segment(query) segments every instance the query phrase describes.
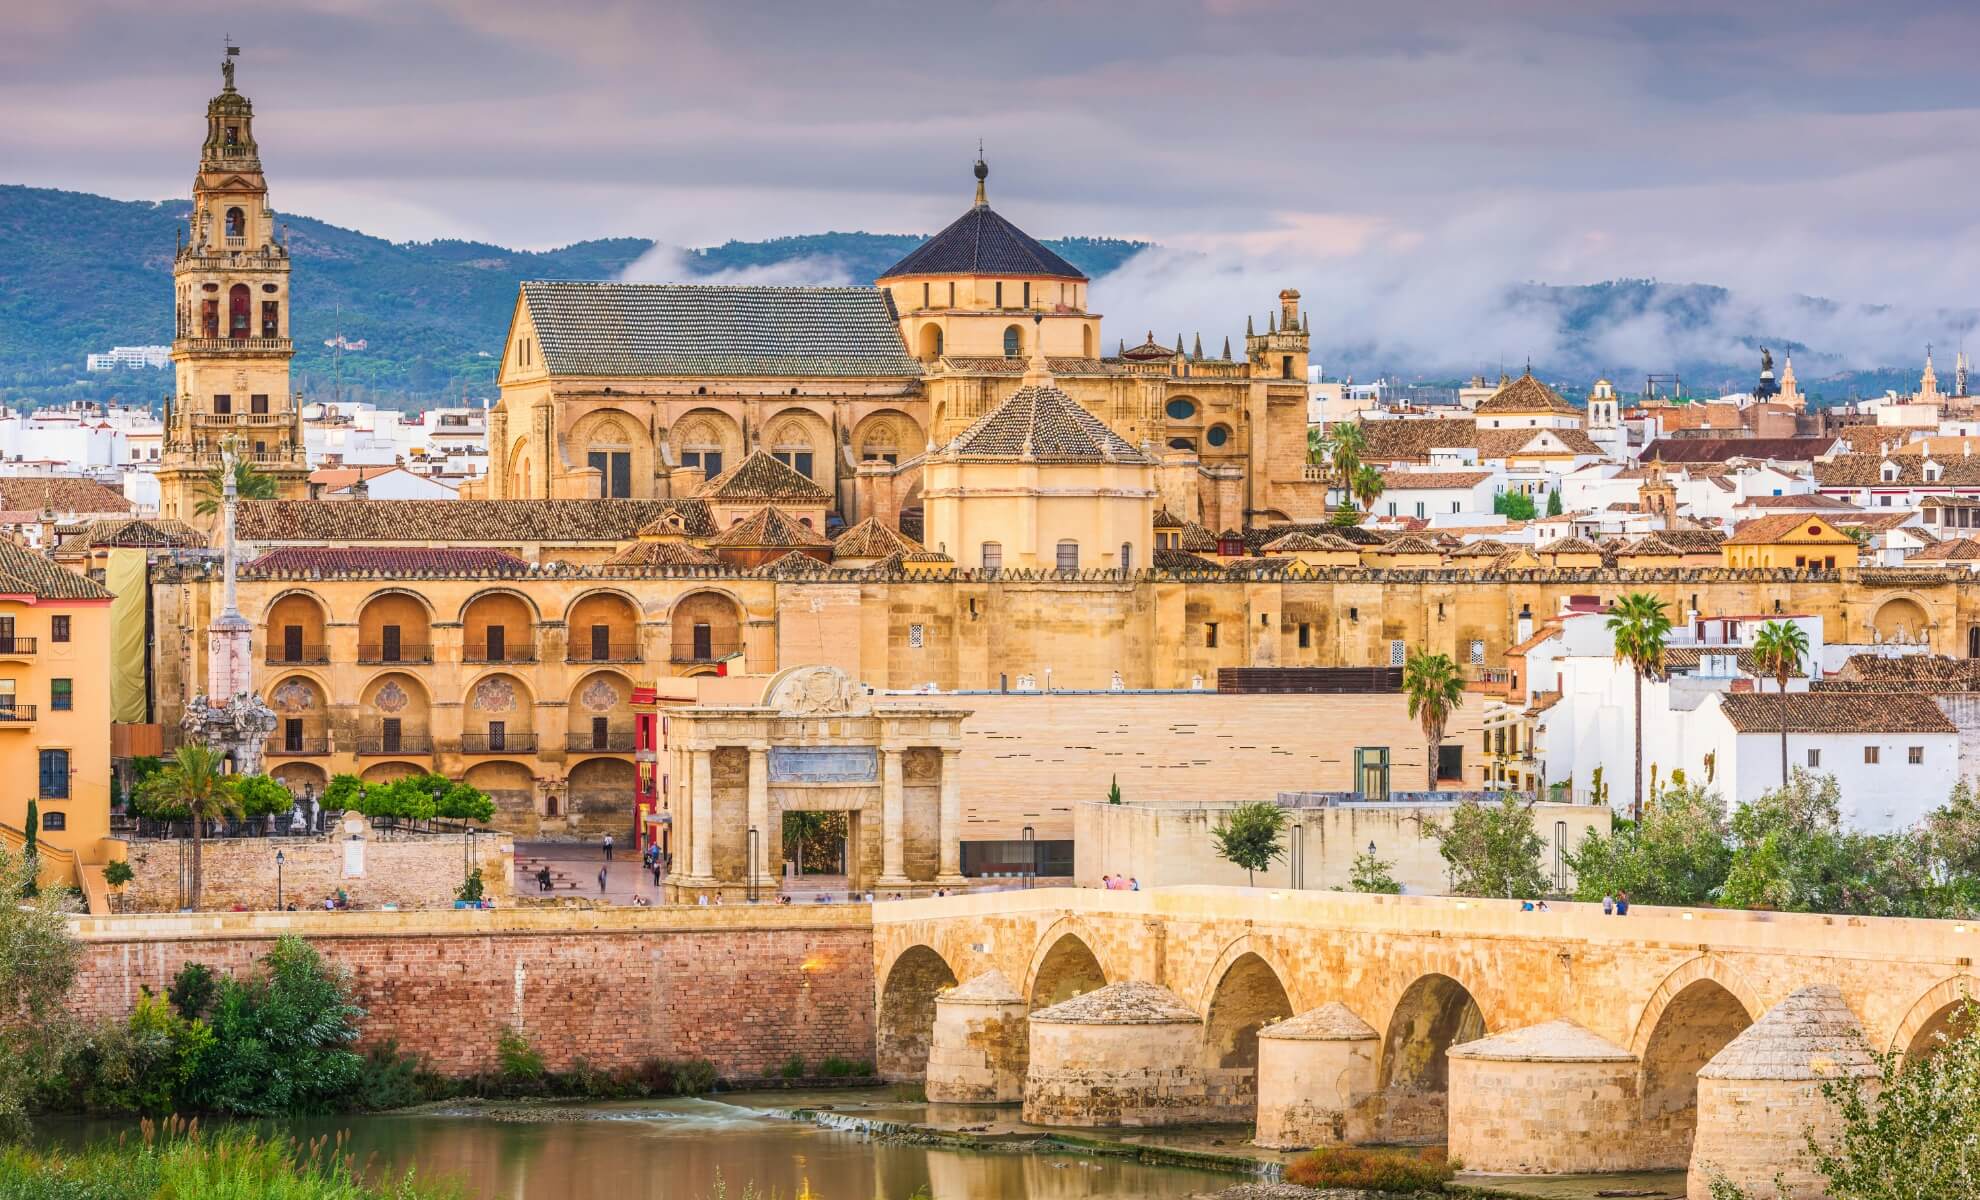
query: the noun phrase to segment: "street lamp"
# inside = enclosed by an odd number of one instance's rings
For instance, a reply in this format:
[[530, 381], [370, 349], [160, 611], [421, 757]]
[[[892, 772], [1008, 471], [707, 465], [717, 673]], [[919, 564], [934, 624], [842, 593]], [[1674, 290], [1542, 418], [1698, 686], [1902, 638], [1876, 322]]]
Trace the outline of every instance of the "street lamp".
[[277, 911], [284, 911], [283, 894], [282, 873], [285, 860], [285, 853], [278, 848], [275, 858], [277, 869]]
[[1022, 827], [1021, 840], [1028, 848], [1027, 861], [1028, 867], [1026, 879], [1027, 888], [1035, 887], [1035, 880], [1037, 873], [1037, 854], [1034, 827], [1028, 824]]

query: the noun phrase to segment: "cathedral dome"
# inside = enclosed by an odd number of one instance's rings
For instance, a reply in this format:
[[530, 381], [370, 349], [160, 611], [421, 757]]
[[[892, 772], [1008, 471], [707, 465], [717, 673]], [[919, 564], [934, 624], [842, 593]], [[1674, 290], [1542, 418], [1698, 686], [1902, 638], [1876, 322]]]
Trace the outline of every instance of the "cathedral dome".
[[902, 276], [947, 275], [1034, 277], [1087, 281], [1082, 272], [990, 208], [980, 188], [989, 168], [979, 160], [975, 167], [979, 185], [978, 200], [964, 215], [879, 275], [879, 281]]

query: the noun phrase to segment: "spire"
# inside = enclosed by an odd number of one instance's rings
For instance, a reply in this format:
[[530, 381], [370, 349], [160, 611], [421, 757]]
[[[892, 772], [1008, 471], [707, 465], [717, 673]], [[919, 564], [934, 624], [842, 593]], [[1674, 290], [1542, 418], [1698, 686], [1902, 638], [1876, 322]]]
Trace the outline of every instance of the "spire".
[[1250, 338], [1255, 336], [1253, 317], [1248, 313], [1247, 320], [1246, 338]]
[[1200, 330], [1195, 336], [1192, 359], [1199, 362], [1203, 360], [1203, 351]]
[[1222, 356], [1222, 360], [1227, 362], [1232, 361], [1232, 353], [1230, 340], [1228, 334], [1224, 340]]
[[1180, 331], [1177, 336], [1175, 348], [1175, 355], [1182, 358], [1185, 355], [1183, 338]]
[[1277, 333], [1276, 314], [1268, 311], [1268, 335]]
[[1932, 348], [1929, 342], [1926, 348], [1925, 362], [1917, 398], [1923, 400], [1934, 400], [1940, 397], [1933, 362]]
[[989, 170], [983, 156], [983, 146], [979, 138], [979, 154], [974, 166], [974, 175], [976, 180], [975, 203], [976, 207], [987, 207], [986, 181]]
[[1968, 397], [1969, 360], [1962, 346], [1959, 351], [1956, 360], [1954, 397], [1963, 399]]

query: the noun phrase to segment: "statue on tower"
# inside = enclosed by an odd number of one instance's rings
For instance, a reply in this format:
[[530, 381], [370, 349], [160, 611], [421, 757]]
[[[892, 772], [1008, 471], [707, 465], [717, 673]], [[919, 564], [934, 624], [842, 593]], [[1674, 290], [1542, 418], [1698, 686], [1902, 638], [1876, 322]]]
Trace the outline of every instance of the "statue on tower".
[[228, 43], [225, 47], [225, 52], [221, 69], [223, 76], [224, 90], [230, 92], [235, 91], [235, 65], [234, 60], [240, 53], [241, 47]]

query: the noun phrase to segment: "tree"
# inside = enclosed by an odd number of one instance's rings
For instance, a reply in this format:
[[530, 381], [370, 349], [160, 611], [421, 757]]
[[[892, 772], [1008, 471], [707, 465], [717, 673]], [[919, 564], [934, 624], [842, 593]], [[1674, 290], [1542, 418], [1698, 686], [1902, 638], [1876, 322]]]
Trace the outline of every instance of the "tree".
[[228, 785], [232, 790], [237, 807], [246, 819], [290, 813], [294, 805], [294, 797], [283, 784], [266, 775], [237, 775], [228, 777]]
[[206, 823], [242, 814], [234, 789], [222, 769], [222, 757], [203, 744], [194, 742], [180, 746], [164, 768], [145, 782], [147, 806], [159, 814], [173, 814], [190, 820], [192, 831], [191, 909], [200, 910], [203, 887], [202, 840]]
[[1546, 516], [1557, 517], [1563, 515], [1564, 509], [1560, 489], [1556, 486], [1549, 494]]
[[1401, 894], [1402, 886], [1392, 875], [1394, 862], [1380, 858], [1373, 850], [1365, 850], [1357, 855], [1352, 864], [1349, 888], [1353, 892], [1375, 894]]
[[1269, 868], [1272, 862], [1284, 856], [1285, 852], [1281, 837], [1288, 822], [1287, 813], [1272, 801], [1259, 801], [1238, 805], [1221, 816], [1212, 831], [1220, 857], [1247, 871], [1248, 886], [1254, 883], [1255, 871]]
[[1331, 518], [1331, 523], [1334, 527], [1341, 528], [1354, 527], [1360, 523], [1361, 515], [1350, 498], [1344, 498], [1340, 505], [1336, 507]]
[[365, 1013], [354, 1001], [349, 971], [325, 963], [315, 949], [291, 934], [278, 940], [252, 978], [222, 980], [208, 1017], [214, 1038], [188, 1088], [192, 1107], [231, 1115], [281, 1117], [324, 1111], [338, 1103], [359, 1078], [363, 1061], [351, 1048]]
[[1706, 904], [1715, 899], [1726, 878], [1733, 854], [1725, 802], [1717, 793], [1697, 784], [1671, 787], [1639, 822], [1618, 821], [1607, 836], [1590, 830], [1579, 847], [1566, 853], [1566, 860], [1576, 877], [1575, 897], [1586, 902], [1625, 891], [1638, 903], [1680, 906]]
[[[242, 500], [263, 500], [276, 498], [278, 493], [275, 478], [258, 470], [248, 461], [236, 458], [233, 462], [233, 477], [238, 498]], [[197, 486], [200, 497], [195, 506], [195, 512], [203, 517], [218, 513], [223, 504], [226, 475], [224, 466], [215, 466], [200, 478]]]
[[1427, 648], [1412, 653], [1404, 665], [1402, 689], [1408, 698], [1408, 714], [1419, 720], [1427, 742], [1427, 791], [1437, 790], [1439, 750], [1450, 714], [1462, 706], [1465, 686], [1460, 669], [1448, 655], [1428, 652]]
[[1358, 466], [1353, 473], [1349, 485], [1350, 492], [1356, 502], [1364, 512], [1372, 510], [1372, 506], [1385, 489], [1381, 472], [1373, 466], [1364, 464]]
[[[1807, 1138], [1807, 1160], [1827, 1185], [1823, 1193], [1837, 1200], [1897, 1200], [1980, 1195], [1980, 1153], [1975, 1150], [1975, 1130], [1980, 1128], [1980, 1007], [1969, 999], [1952, 1024], [1952, 1029], [1930, 1053], [1917, 1056], [1878, 1052], [1875, 1082], [1854, 1076], [1833, 1077], [1822, 1084], [1823, 1099], [1839, 1119], [1839, 1132], [1831, 1142]], [[1713, 1200], [1748, 1200], [1748, 1193], [1716, 1172], [1710, 1183]]]
[[1549, 887], [1538, 862], [1544, 844], [1536, 831], [1529, 801], [1523, 801], [1513, 792], [1504, 792], [1496, 803], [1486, 804], [1468, 796], [1457, 805], [1448, 823], [1424, 821], [1424, 834], [1438, 841], [1440, 852], [1449, 866], [1454, 894], [1466, 896], [1527, 897], [1545, 894]]
[[1336, 423], [1328, 432], [1329, 455], [1337, 485], [1345, 491], [1351, 490], [1352, 482], [1360, 467], [1367, 448], [1364, 430], [1358, 422], [1341, 421]]
[[1611, 606], [1606, 624], [1613, 637], [1615, 662], [1630, 664], [1634, 677], [1634, 743], [1635, 763], [1632, 784], [1631, 817], [1640, 820], [1643, 806], [1643, 732], [1642, 691], [1644, 674], [1662, 671], [1665, 647], [1672, 624], [1666, 612], [1665, 602], [1652, 595], [1638, 592], [1619, 597]]
[[1788, 680], [1800, 671], [1802, 663], [1809, 653], [1809, 643], [1805, 632], [1794, 622], [1769, 621], [1763, 624], [1757, 634], [1751, 650], [1755, 667], [1762, 673], [1773, 676], [1778, 684], [1782, 787], [1789, 784], [1788, 738], [1790, 719], [1787, 695]]
[[26, 1130], [29, 1098], [57, 1071], [66, 1038], [65, 999], [77, 973], [81, 949], [68, 933], [65, 892], [53, 888], [42, 894], [34, 886], [35, 864], [0, 847], [0, 1137], [18, 1136]]
[[1530, 521], [1536, 518], [1536, 507], [1531, 496], [1519, 493], [1501, 492], [1494, 497], [1494, 512], [1514, 521]]
[[1932, 876], [1925, 836], [1915, 832], [1878, 836], [1843, 831], [1840, 816], [1840, 789], [1835, 777], [1795, 769], [1788, 787], [1771, 790], [1735, 809], [1730, 823], [1734, 849], [1721, 900], [1730, 907], [1880, 916], [1937, 916], [1940, 887]]

